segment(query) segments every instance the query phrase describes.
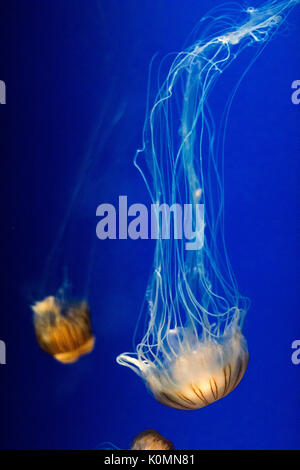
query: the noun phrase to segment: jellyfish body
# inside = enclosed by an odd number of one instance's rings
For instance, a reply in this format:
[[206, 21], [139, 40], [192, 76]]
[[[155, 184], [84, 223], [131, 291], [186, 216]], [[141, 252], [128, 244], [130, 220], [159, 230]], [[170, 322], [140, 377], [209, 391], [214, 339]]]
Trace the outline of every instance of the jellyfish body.
[[92, 332], [89, 307], [85, 301], [77, 302], [68, 302], [57, 298], [53, 296], [49, 296], [44, 299], [35, 303], [32, 307], [34, 314], [34, 324], [37, 340], [41, 348], [60, 362], [65, 363], [72, 363], [78, 360], [81, 356], [93, 351], [95, 339]]
[[246, 342], [241, 332], [236, 331], [235, 333], [224, 337], [221, 343], [213, 339], [198, 342], [191, 349], [190, 344], [182, 344], [182, 350], [167, 367], [160, 370], [156, 367], [151, 367], [145, 373], [145, 382], [157, 400], [163, 404], [171, 407], [186, 410], [191, 410], [201, 408], [210, 404], [229, 394], [238, 384], [245, 373], [248, 363], [248, 352]]
[[[141, 340], [135, 340], [140, 333], [138, 326], [134, 337], [135, 352], [118, 355], [117, 362], [130, 368], [142, 378], [156, 399], [166, 405], [181, 409], [196, 409], [212, 403], [232, 391], [240, 381], [246, 370], [248, 361], [247, 343], [242, 333], [243, 320], [249, 305], [248, 301], [240, 295], [235, 277], [230, 264], [225, 242], [224, 219], [224, 156], [226, 129], [230, 107], [239, 83], [256, 58], [298, 1], [270, 1], [260, 7], [244, 10], [235, 4], [224, 5], [214, 9], [200, 21], [195, 34], [201, 33], [192, 46], [175, 55], [169, 55], [159, 66], [159, 87], [152, 101], [150, 83], [148, 89], [148, 104], [143, 135], [143, 146], [136, 154], [134, 162], [143, 177], [152, 201], [157, 207], [157, 225], [161, 204], [188, 204], [194, 215], [198, 204], [204, 204], [205, 215], [203, 227], [194, 226], [194, 246], [188, 249], [183, 239], [175, 236], [165, 240], [161, 235], [157, 238], [153, 265], [140, 318], [146, 319], [146, 326]], [[254, 46], [254, 56], [220, 109], [213, 115], [210, 99], [222, 74], [247, 46]], [[218, 107], [222, 96], [217, 94]]]
[[137, 435], [134, 439], [131, 445], [131, 450], [175, 450], [172, 442], [164, 438], [161, 434], [154, 430], [150, 429], [142, 432]]

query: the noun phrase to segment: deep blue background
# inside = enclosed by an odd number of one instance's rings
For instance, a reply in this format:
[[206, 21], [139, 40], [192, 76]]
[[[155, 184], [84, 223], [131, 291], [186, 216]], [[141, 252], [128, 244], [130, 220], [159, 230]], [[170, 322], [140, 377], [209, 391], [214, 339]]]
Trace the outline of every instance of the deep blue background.
[[[253, 301], [243, 329], [249, 343], [250, 363], [244, 380], [232, 394], [211, 406], [198, 411], [186, 412], [169, 409], [158, 403], [147, 393], [141, 380], [130, 371], [117, 365], [114, 358], [121, 352], [131, 350], [132, 333], [143, 298], [152, 260], [153, 244], [149, 241], [98, 241], [95, 236], [96, 208], [102, 202], [117, 202], [118, 195], [127, 194], [130, 202], [149, 202], [143, 183], [131, 160], [140, 142], [145, 109], [148, 66], [153, 54], [179, 50], [200, 17], [219, 2], [211, 0], [33, 0], [21, 1], [11, 0], [1, 3], [1, 77], [7, 84], [7, 104], [0, 108], [1, 132], [1, 289], [0, 338], [7, 344], [7, 365], [0, 367], [1, 448], [92, 449], [107, 440], [126, 450], [135, 434], [145, 429], [154, 428], [174, 442], [176, 449], [222, 449], [299, 448], [300, 367], [291, 363], [291, 342], [300, 337], [299, 304], [299, 108], [291, 103], [291, 82], [299, 78], [299, 32], [300, 8], [294, 10], [288, 21], [290, 26], [272, 40], [243, 81], [233, 104], [227, 136], [225, 176], [226, 186], [226, 236], [228, 249], [241, 291]], [[67, 267], [72, 296], [88, 295], [97, 343], [93, 353], [71, 366], [61, 365], [40, 350], [35, 340], [29, 304], [40, 295], [54, 293], [64, 282], [63, 267]], [[246, 65], [249, 58], [246, 52], [239, 58], [232, 77], [229, 72], [218, 85], [220, 94]], [[70, 207], [65, 234], [54, 257], [45, 263]], [[43, 286], [45, 268], [48, 282]]]

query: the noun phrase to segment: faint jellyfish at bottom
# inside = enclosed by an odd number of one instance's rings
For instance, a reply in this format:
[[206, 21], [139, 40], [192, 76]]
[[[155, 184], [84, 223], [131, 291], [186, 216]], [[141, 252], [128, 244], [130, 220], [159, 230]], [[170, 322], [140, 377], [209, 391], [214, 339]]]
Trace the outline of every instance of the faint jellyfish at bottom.
[[64, 363], [72, 363], [78, 360], [82, 356], [89, 353], [93, 350], [95, 341], [92, 330], [90, 316], [90, 311], [86, 300], [78, 301], [65, 301], [53, 296], [49, 296], [40, 301], [38, 301], [31, 307], [34, 313], [33, 319], [37, 340], [42, 350], [54, 357], [58, 361]]
[[[153, 429], [149, 429], [144, 431], [143, 431], [136, 435], [131, 444], [130, 450], [158, 450], [169, 451], [174, 450], [174, 446], [172, 442], [162, 436], [160, 433]], [[117, 446], [111, 442], [103, 442], [96, 448], [99, 450], [128, 450], [126, 449], [122, 449]]]
[[134, 439], [131, 445], [130, 450], [174, 450], [174, 446], [172, 442], [165, 438], [159, 433], [155, 430], [151, 429], [139, 433]]

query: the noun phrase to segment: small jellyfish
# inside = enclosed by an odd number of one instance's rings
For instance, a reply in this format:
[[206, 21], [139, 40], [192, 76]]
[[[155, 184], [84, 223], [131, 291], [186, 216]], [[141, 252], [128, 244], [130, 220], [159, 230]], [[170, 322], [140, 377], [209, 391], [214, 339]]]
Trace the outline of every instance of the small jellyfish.
[[150, 429], [139, 433], [134, 439], [131, 445], [131, 450], [174, 450], [174, 446], [172, 442], [164, 438], [161, 434], [154, 430]]
[[49, 296], [44, 299], [35, 303], [32, 307], [34, 314], [34, 324], [37, 340], [42, 350], [51, 355], [60, 362], [65, 363], [72, 363], [76, 361], [83, 355], [90, 353], [94, 347], [95, 339], [92, 333], [90, 318], [90, 311], [86, 301], [74, 302], [68, 302], [64, 300], [60, 300], [53, 296]]

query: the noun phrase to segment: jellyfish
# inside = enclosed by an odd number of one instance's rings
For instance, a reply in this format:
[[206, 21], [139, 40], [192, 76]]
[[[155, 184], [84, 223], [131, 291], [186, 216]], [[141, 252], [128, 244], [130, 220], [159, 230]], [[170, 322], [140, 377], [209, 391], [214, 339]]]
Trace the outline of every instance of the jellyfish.
[[[141, 432], [135, 436], [131, 444], [130, 450], [174, 450], [174, 446], [172, 442], [165, 438], [158, 432], [152, 429], [150, 429]], [[96, 448], [99, 450], [125, 450], [117, 446], [111, 442], [107, 441], [102, 443]]]
[[[152, 97], [151, 70], [148, 88], [148, 102], [143, 133], [143, 145], [136, 153], [134, 163], [144, 180], [152, 202], [156, 207], [156, 222], [159, 227], [162, 205], [188, 205], [193, 222], [192, 245], [186, 243], [183, 237], [163, 237], [161, 231], [156, 241], [153, 265], [134, 338], [134, 352], [124, 352], [117, 357], [118, 363], [131, 369], [141, 377], [152, 394], [162, 404], [181, 410], [191, 410], [204, 407], [229, 394], [240, 382], [246, 371], [249, 357], [247, 343], [242, 331], [245, 316], [250, 302], [240, 294], [225, 243], [224, 214], [224, 166], [225, 138], [231, 104], [238, 87], [247, 71], [298, 1], [270, 1], [257, 8], [244, 9], [232, 3], [215, 8], [199, 22], [190, 39], [192, 45], [174, 55], [170, 54], [159, 65], [158, 89]], [[216, 84], [222, 80], [222, 74], [247, 46], [252, 46], [253, 56], [221, 107], [223, 92], [216, 95]], [[202, 225], [194, 224], [197, 206], [204, 204], [204, 221]], [[142, 322], [146, 323], [141, 334]]]
[[58, 361], [64, 363], [72, 363], [78, 360], [82, 356], [91, 352], [94, 347], [95, 339], [92, 332], [89, 307], [86, 301], [74, 302], [66, 301], [53, 296], [48, 296], [41, 301], [37, 301], [32, 307], [34, 314], [34, 324], [37, 340], [42, 350], [54, 357]]
[[131, 445], [131, 450], [174, 450], [174, 446], [172, 442], [166, 439], [159, 433], [155, 430], [150, 429], [139, 433], [134, 439]]
[[[97, 240], [94, 236], [94, 218], [90, 213], [90, 201], [99, 194], [99, 180], [95, 181], [96, 167], [102, 162], [100, 156], [114, 129], [122, 118], [127, 102], [118, 102], [116, 106], [112, 106], [112, 102], [116, 85], [113, 80], [108, 90], [107, 97], [100, 111], [97, 124], [89, 140], [87, 150], [78, 162], [74, 161], [71, 166], [64, 166], [64, 175], [73, 180], [73, 184], [65, 185], [66, 191], [66, 196], [62, 202], [59, 198], [58, 216], [52, 220], [55, 237], [44, 240], [49, 243], [50, 249], [46, 258], [42, 263], [38, 282], [34, 292], [30, 293], [30, 302], [33, 313], [34, 326], [38, 342], [41, 348], [60, 362], [72, 363], [93, 350], [95, 341], [91, 326], [89, 305], [93, 305], [92, 292], [93, 271], [95, 266]], [[77, 302], [71, 299], [82, 299]]]

